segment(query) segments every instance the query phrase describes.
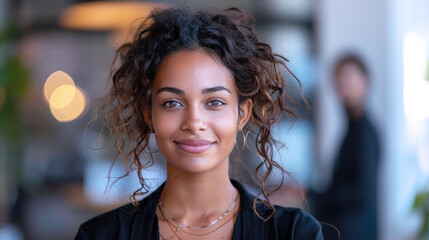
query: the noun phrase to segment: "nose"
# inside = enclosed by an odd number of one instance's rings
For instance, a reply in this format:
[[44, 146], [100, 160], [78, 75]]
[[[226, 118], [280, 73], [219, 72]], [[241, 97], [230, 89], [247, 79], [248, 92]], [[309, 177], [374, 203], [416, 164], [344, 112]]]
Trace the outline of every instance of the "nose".
[[207, 124], [205, 120], [205, 117], [204, 110], [199, 108], [198, 106], [192, 106], [194, 107], [189, 107], [186, 109], [184, 119], [182, 123], [182, 130], [192, 133], [197, 133], [200, 131], [205, 131], [207, 128]]

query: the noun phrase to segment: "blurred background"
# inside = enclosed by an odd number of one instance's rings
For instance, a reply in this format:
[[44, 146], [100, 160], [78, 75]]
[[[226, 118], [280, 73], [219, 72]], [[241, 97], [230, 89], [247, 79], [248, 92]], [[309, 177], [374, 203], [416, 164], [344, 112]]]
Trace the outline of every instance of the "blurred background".
[[[302, 109], [306, 116], [289, 129], [291, 122], [285, 118], [276, 127], [275, 136], [287, 146], [276, 154], [278, 160], [298, 181], [308, 198], [312, 213], [312, 195], [324, 194], [331, 184], [336, 157], [348, 128], [347, 115], [335, 90], [333, 68], [337, 58], [346, 53], [353, 52], [360, 56], [369, 69], [370, 86], [365, 105], [366, 112], [378, 135], [380, 143], [380, 160], [377, 171], [378, 214], [377, 219], [378, 239], [388, 240], [417, 239], [429, 239], [429, 2], [424, 0], [232, 0], [172, 0], [148, 2], [55, 0], [0, 0], [0, 239], [20, 240], [25, 239], [72, 239], [81, 223], [98, 214], [128, 202], [128, 198], [139, 186], [135, 174], [119, 180], [113, 185], [109, 184], [108, 176], [112, 157], [109, 152], [93, 150], [100, 147], [97, 133], [87, 126], [98, 99], [107, 93], [109, 68], [117, 47], [127, 39], [127, 33], [135, 18], [145, 16], [154, 8], [170, 6], [185, 6], [216, 11], [235, 6], [255, 16], [257, 32], [274, 50], [290, 60], [288, 65], [301, 81], [313, 111], [309, 112]], [[144, 174], [149, 177], [152, 190], [165, 180], [164, 161], [160, 155], [158, 162]], [[276, 203], [289, 206], [299, 206], [298, 192], [292, 185], [274, 196]], [[240, 179], [252, 189], [252, 180], [248, 172], [236, 172], [232, 167], [231, 177]], [[126, 172], [120, 163], [111, 168], [111, 183]], [[279, 180], [275, 177], [270, 180], [274, 183]]]

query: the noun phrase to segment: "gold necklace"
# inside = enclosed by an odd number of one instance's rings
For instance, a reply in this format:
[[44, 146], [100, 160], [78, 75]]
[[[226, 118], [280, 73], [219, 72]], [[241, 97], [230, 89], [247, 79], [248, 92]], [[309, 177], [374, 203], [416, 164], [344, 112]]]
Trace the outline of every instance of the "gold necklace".
[[176, 233], [178, 232], [174, 232], [169, 238], [164, 238], [160, 232], [159, 234], [162, 240], [171, 240], [175, 235], [177, 237]]
[[161, 209], [168, 217], [170, 219], [179, 227], [177, 228], [181, 228], [198, 229], [202, 229], [213, 225], [217, 223], [231, 211], [235, 205], [238, 199], [239, 195], [238, 193], [237, 196], [235, 200], [232, 204], [222, 215], [212, 222], [206, 225], [198, 227], [189, 226], [178, 223], [168, 212], [164, 207], [162, 204], [162, 202], [159, 202], [158, 204], [161, 208]]
[[[230, 221], [233, 220], [235, 225], [235, 221], [237, 216], [240, 211], [240, 208], [238, 209], [232, 217], [232, 218], [225, 222], [221, 225], [215, 229], [214, 229], [207, 233], [199, 234], [193, 233], [183, 230], [182, 231], [179, 226], [177, 229], [174, 225], [174, 223], [170, 222], [170, 219], [166, 218], [160, 207], [158, 207], [160, 213], [163, 218], [163, 221], [167, 222], [167, 224], [169, 228], [173, 233], [169, 238], [165, 238], [159, 233], [162, 239], [163, 240], [171, 240], [175, 235], [177, 239], [181, 240], [181, 238], [176, 234], [180, 231], [178, 230], [181, 230], [180, 232], [183, 232], [190, 235], [199, 236], [199, 237], [206, 236], [220, 229], [224, 226]], [[177, 230], [172, 230], [175, 229]]]
[[[177, 239], [181, 240], [177, 234], [176, 234], [180, 229], [181, 228], [177, 228], [176, 232], [174, 232], [173, 228], [176, 228], [172, 225], [173, 224], [169, 222], [167, 218], [165, 221], [166, 221], [169, 228], [173, 233], [172, 237], [171, 235], [170, 238], [170, 239], [174, 237], [175, 235]], [[161, 211], [162, 216], [164, 217], [163, 213]]]
[[[215, 229], [214, 229], [207, 233], [199, 234], [193, 233], [183, 230], [180, 231], [190, 235], [199, 236], [206, 236], [210, 234], [215, 232], [223, 227], [229, 222], [234, 219], [235, 219], [235, 218], [238, 214], [240, 209], [238, 209], [238, 210], [234, 215], [232, 218], [225, 222]], [[172, 228], [171, 227], [173, 227], [175, 226], [171, 224], [173, 223], [168, 222], [168, 223], [170, 227], [171, 225], [170, 229], [172, 230]]]
[[234, 216], [215, 229], [214, 229], [207, 233], [198, 234], [189, 232], [184, 230], [181, 230], [180, 227], [176, 227], [173, 222], [170, 222], [170, 219], [166, 218], [160, 206], [158, 206], [159, 212], [160, 213], [162, 217], [162, 221], [168, 222], [167, 223], [167, 225], [173, 234], [169, 237], [168, 238], [164, 238], [164, 236], [162, 236], [161, 232], [159, 232], [159, 236], [160, 236], [162, 240], [170, 240], [175, 237], [180, 240], [182, 239], [176, 234], [180, 231], [190, 235], [201, 237], [206, 236], [210, 234], [215, 232], [220, 229], [224, 226], [229, 223], [229, 221], [233, 220], [234, 224], [237, 216], [240, 211], [240, 208], [238, 208], [234, 215]]
[[170, 226], [170, 222], [165, 217], [161, 211], [160, 212], [164, 219], [165, 222], [166, 220], [168, 227], [169, 225], [170, 230], [174, 233], [170, 236], [171, 237], [165, 238], [160, 232], [159, 230], [159, 234], [162, 240], [171, 240], [175, 235], [179, 240], [181, 239], [177, 236], [177, 232], [181, 231], [180, 230], [180, 228], [178, 228], [174, 231], [172, 227]]

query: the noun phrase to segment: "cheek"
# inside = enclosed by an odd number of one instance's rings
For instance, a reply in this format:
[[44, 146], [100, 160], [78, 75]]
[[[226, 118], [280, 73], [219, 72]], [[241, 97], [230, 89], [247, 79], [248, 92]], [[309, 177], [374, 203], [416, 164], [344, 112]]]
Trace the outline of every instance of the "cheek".
[[339, 95], [341, 99], [346, 100], [349, 95], [349, 90], [347, 86], [341, 85], [343, 86], [338, 87], [337, 90]]
[[155, 135], [158, 145], [158, 146], [162, 145], [162, 142], [168, 140], [177, 128], [177, 124], [178, 124], [177, 118], [173, 118], [170, 114], [170, 116], [167, 114], [161, 114], [155, 107], [152, 112], [152, 118]]
[[363, 98], [365, 96], [366, 90], [366, 86], [364, 82], [364, 80], [360, 79], [358, 79], [358, 82], [356, 84], [356, 89], [357, 93], [355, 94], [357, 94], [359, 98]]
[[227, 116], [229, 114], [223, 114], [217, 118], [213, 118], [212, 128], [214, 132], [217, 136], [223, 145], [226, 149], [232, 149], [234, 146], [236, 141], [237, 129], [237, 121], [238, 121], [236, 117], [231, 117], [231, 115]]
[[160, 115], [153, 114], [153, 118], [154, 126], [155, 134], [154, 134], [156, 142], [157, 148], [159, 151], [165, 158], [170, 159], [174, 158], [174, 155], [172, 155], [172, 148], [171, 141], [170, 141], [172, 137], [176, 132], [178, 127], [177, 124], [177, 118], [175, 119], [171, 119], [171, 117]]

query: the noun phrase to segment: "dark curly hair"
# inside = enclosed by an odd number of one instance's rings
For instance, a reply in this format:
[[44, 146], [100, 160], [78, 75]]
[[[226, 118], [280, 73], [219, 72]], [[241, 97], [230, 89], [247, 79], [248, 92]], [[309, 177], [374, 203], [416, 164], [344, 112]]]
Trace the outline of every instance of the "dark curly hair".
[[[104, 116], [104, 122], [109, 132], [111, 139], [110, 143], [114, 145], [117, 152], [115, 160], [122, 159], [128, 167], [127, 174], [136, 169], [141, 186], [130, 198], [134, 204], [139, 205], [136, 196], [147, 193], [148, 187], [142, 174], [142, 170], [152, 165], [153, 161], [152, 155], [147, 159], [140, 157], [149, 147], [151, 128], [145, 120], [144, 115], [151, 112], [151, 88], [154, 77], [163, 59], [172, 52], [184, 49], [194, 50], [201, 48], [217, 55], [222, 62], [232, 73], [239, 96], [239, 103], [250, 98], [253, 102], [253, 108], [251, 112], [251, 120], [246, 126], [247, 136], [250, 132], [256, 137], [252, 151], [260, 157], [261, 161], [256, 169], [255, 173], [261, 184], [261, 191], [254, 200], [253, 206], [257, 215], [265, 220], [275, 215], [275, 210], [269, 199], [270, 194], [280, 188], [283, 182], [273, 191], [268, 190], [266, 182], [275, 167], [279, 169], [284, 173], [288, 173], [273, 159], [273, 149], [276, 142], [271, 135], [271, 128], [281, 117], [283, 112], [296, 119], [297, 115], [292, 105], [286, 103], [285, 99], [292, 96], [287, 93], [296, 88], [286, 83], [284, 75], [284, 69], [296, 80], [301, 90], [301, 96], [305, 102], [300, 81], [289, 71], [285, 63], [288, 59], [273, 53], [269, 45], [260, 41], [253, 30], [254, 20], [236, 8], [231, 8], [217, 14], [201, 11], [195, 13], [188, 9], [178, 8], [165, 9], [153, 11], [149, 17], [145, 19], [136, 32], [132, 41], [124, 44], [117, 50], [111, 71], [112, 87], [110, 92], [101, 105], [101, 110]], [[257, 202], [261, 202], [270, 210], [270, 214], [260, 214], [256, 209]], [[258, 173], [261, 168], [266, 168], [263, 174]], [[263, 197], [264, 201], [258, 198]]]

